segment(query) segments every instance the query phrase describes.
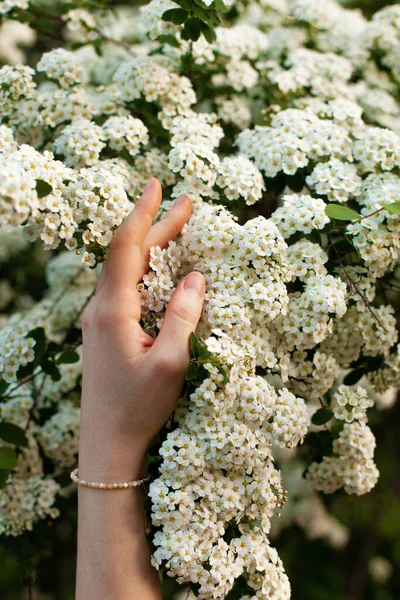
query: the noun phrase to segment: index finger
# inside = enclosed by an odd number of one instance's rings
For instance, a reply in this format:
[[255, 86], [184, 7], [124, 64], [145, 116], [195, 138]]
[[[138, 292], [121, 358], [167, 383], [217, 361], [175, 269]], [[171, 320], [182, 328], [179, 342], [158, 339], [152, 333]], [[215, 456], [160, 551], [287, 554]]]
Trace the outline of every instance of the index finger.
[[160, 182], [155, 177], [148, 182], [140, 199], [132, 211], [119, 227], [113, 236], [107, 258], [107, 266], [103, 285], [110, 292], [119, 294], [124, 291], [134, 289], [143, 276], [142, 268], [141, 245], [150, 229], [154, 218], [160, 206], [162, 193]]

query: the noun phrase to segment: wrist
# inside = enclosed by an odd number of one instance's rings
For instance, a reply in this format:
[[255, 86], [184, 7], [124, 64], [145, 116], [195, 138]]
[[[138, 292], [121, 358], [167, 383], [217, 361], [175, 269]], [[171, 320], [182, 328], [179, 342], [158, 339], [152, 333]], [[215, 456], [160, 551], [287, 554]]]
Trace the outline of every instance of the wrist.
[[100, 444], [95, 440], [80, 439], [78, 465], [80, 477], [87, 480], [106, 483], [122, 482], [136, 480], [140, 479], [146, 476], [147, 472], [146, 465], [146, 449], [142, 447], [137, 447], [131, 444], [130, 446], [111, 444], [104, 442]]

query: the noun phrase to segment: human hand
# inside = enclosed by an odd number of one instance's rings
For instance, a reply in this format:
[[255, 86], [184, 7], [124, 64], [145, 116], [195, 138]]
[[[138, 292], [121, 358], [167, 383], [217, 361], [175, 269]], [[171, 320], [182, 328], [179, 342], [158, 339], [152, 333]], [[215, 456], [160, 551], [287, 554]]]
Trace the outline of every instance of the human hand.
[[81, 318], [83, 337], [83, 369], [79, 471], [81, 477], [98, 481], [122, 481], [141, 477], [144, 473], [143, 463], [149, 443], [166, 422], [176, 405], [184, 380], [184, 375], [189, 363], [189, 335], [196, 327], [202, 312], [205, 288], [204, 276], [195, 272], [188, 275], [179, 284], [168, 306], [160, 333], [155, 340], [143, 331], [139, 324], [141, 311], [140, 298], [137, 285], [147, 270], [151, 246], [164, 246], [176, 236], [190, 216], [191, 204], [187, 196], [181, 196], [161, 221], [151, 225], [161, 203], [161, 187], [158, 179], [151, 179], [134, 209], [115, 233], [94, 295], [85, 310]]

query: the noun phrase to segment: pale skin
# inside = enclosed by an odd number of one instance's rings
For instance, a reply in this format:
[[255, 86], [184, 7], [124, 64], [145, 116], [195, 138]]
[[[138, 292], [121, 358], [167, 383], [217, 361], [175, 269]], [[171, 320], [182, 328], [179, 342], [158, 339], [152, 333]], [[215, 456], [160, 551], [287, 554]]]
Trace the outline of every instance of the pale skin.
[[[182, 195], [162, 220], [151, 225], [161, 203], [161, 186], [157, 179], [151, 179], [134, 209], [115, 233], [95, 293], [82, 316], [83, 346], [83, 375], [80, 442], [79, 451], [79, 477], [91, 481], [109, 483], [131, 481], [146, 475], [145, 457], [148, 446], [174, 410], [181, 391], [189, 361], [189, 338], [200, 318], [204, 302], [205, 282], [201, 274], [194, 272], [186, 276], [179, 284], [168, 306], [161, 331], [155, 340], [143, 331], [140, 325], [140, 296], [136, 286], [147, 271], [151, 246], [164, 246], [176, 236], [190, 216], [191, 203], [188, 197]], [[162, 598], [158, 574], [150, 562], [150, 549], [146, 538], [143, 507], [144, 493], [142, 487], [119, 490], [99, 490], [78, 486], [78, 543], [76, 600], [158, 600]]]

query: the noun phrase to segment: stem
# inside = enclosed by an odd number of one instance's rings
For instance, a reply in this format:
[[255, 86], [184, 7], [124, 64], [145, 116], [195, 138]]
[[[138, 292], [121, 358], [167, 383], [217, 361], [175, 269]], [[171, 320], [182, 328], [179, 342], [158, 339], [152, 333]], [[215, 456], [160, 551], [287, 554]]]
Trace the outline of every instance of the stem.
[[49, 310], [48, 316], [50, 316], [52, 313], [55, 307], [65, 295], [69, 287], [74, 284], [76, 280], [84, 270], [86, 268], [83, 266], [79, 268], [79, 269], [67, 282], [66, 284], [57, 297], [56, 297]]
[[351, 222], [357, 222], [362, 221], [362, 220], [370, 217], [380, 212], [386, 208], [386, 206], [384, 206], [379, 209], [378, 209], [372, 213], [369, 213], [371, 214], [361, 216], [359, 219], [355, 219], [354, 221]]
[[336, 248], [333, 244], [329, 232], [328, 237], [329, 244], [333, 249], [338, 259], [339, 264], [343, 271], [348, 281], [348, 286], [351, 291], [353, 288], [363, 301], [366, 307], [370, 312], [383, 330], [386, 330], [382, 324], [378, 318], [375, 314], [367, 299], [363, 293], [358, 289], [357, 285], [350, 275], [342, 262], [338, 252]]
[[187, 75], [190, 81], [191, 79], [192, 81], [193, 73], [193, 42], [194, 41], [190, 40], [189, 45], [189, 56], [188, 71]]
[[33, 580], [32, 576], [28, 576], [26, 581], [27, 585], [28, 595], [28, 600], [34, 600], [33, 591]]
[[[19, 12], [31, 20], [31, 24], [33, 23], [32, 18], [33, 17], [36, 19], [46, 19], [52, 21], [61, 27], [67, 25], [60, 15], [49, 13], [43, 13], [37, 10], [30, 6], [29, 11], [21, 8]], [[88, 28], [88, 32], [93, 32], [100, 36], [105, 42], [111, 43], [126, 50], [130, 54], [132, 54], [132, 49], [128, 44], [116, 39], [106, 36], [100, 29], [96, 27], [97, 28]], [[88, 43], [92, 42], [89, 39]]]
[[107, 42], [115, 45], [125, 50], [127, 53], [132, 54], [132, 48], [126, 43], [107, 36], [99, 29], [98, 28], [90, 29], [90, 31], [92, 31], [98, 34], [103, 40]]
[[35, 373], [31, 375], [30, 375], [19, 382], [3, 396], [3, 398], [7, 398], [8, 397], [17, 389], [23, 385], [30, 382], [31, 381], [41, 373], [40, 371], [39, 373]]

